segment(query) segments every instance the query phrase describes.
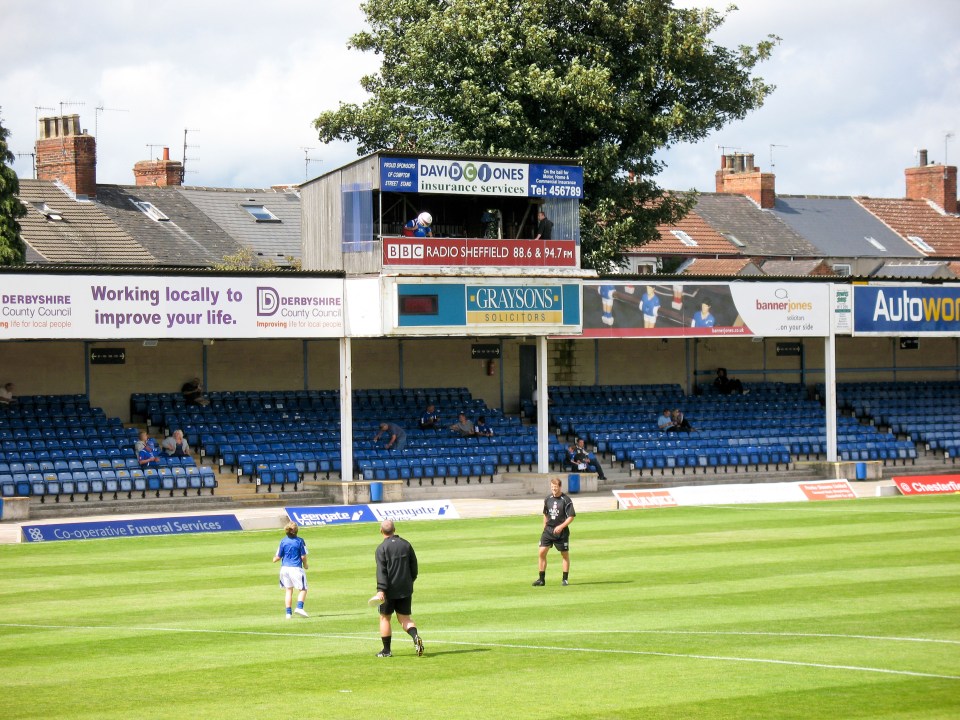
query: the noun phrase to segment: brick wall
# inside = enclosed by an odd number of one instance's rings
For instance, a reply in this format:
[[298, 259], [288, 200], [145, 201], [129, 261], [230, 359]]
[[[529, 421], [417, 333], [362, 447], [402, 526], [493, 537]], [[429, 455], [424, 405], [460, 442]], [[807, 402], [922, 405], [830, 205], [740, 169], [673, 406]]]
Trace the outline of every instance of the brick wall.
[[947, 213], [957, 213], [957, 166], [928, 165], [920, 167], [914, 167], [905, 169], [906, 189], [906, 198], [911, 199], [925, 199], [933, 201]]
[[60, 180], [76, 193], [92, 197], [96, 196], [96, 142], [94, 137], [87, 134], [80, 128], [79, 115], [49, 118], [40, 118], [39, 123], [39, 137], [35, 148], [38, 179], [47, 181]]

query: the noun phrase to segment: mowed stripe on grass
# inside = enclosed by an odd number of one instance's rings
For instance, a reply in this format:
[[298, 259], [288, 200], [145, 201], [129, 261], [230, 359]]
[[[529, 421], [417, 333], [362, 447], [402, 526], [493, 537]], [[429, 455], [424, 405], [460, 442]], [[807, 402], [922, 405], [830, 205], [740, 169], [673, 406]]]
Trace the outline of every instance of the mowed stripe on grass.
[[4, 717], [273, 717], [283, 710], [314, 717], [409, 716], [421, 718], [482, 717], [786, 717], [944, 718], [960, 716], [960, 543], [960, 498], [937, 498], [888, 498], [814, 505], [753, 506], [750, 512], [704, 508], [582, 514], [572, 526], [572, 585], [559, 587], [559, 554], [551, 552], [546, 588], [529, 587], [536, 574], [537, 517], [403, 523], [398, 531], [413, 542], [422, 563], [413, 610], [428, 650], [418, 660], [407, 637], [395, 627], [395, 658], [377, 660], [376, 614], [364, 605], [373, 589], [373, 551], [379, 539], [374, 525], [303, 529], [311, 554], [309, 618], [285, 622], [272, 558], [280, 531], [0, 547], [0, 657], [4, 657]]

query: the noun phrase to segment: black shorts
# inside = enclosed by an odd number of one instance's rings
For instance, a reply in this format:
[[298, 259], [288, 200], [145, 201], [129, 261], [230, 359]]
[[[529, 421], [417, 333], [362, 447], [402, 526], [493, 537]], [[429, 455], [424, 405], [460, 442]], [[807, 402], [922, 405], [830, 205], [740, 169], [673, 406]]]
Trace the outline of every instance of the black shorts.
[[564, 552], [569, 551], [569, 531], [565, 530], [560, 536], [556, 535], [551, 528], [545, 528], [541, 536], [539, 546], [542, 547], [556, 547], [557, 550]]
[[408, 616], [412, 614], [412, 596], [391, 599], [387, 598], [379, 607], [379, 611], [381, 615], [389, 616], [395, 613]]

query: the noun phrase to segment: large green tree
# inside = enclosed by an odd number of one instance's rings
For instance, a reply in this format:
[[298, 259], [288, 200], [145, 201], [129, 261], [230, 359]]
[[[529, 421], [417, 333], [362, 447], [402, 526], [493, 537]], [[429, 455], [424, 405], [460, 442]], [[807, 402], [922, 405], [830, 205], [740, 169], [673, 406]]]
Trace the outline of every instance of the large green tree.
[[350, 47], [381, 56], [380, 70], [360, 81], [371, 97], [361, 105], [341, 103], [337, 110], [325, 112], [314, 121], [321, 141], [357, 141], [361, 154], [380, 149], [478, 154], [578, 157], [584, 162], [586, 194], [581, 211], [582, 256], [586, 265], [603, 271], [622, 261], [622, 251], [656, 237], [656, 224], [676, 221], [693, 201], [687, 194], [664, 194], [653, 178], [663, 169], [654, 153], [675, 143], [694, 141], [759, 107], [773, 88], [752, 74], [756, 64], [768, 57], [777, 39], [771, 35], [755, 45], [729, 49], [715, 44], [710, 37], [735, 7], [724, 12], [674, 8], [669, 0], [369, 0], [362, 5], [369, 28], [352, 36]]
[[0, 264], [8, 265], [23, 263], [25, 254], [24, 244], [20, 236], [20, 226], [17, 220], [26, 214], [26, 209], [18, 198], [19, 188], [18, 176], [10, 165], [15, 161], [15, 157], [8, 147], [7, 140], [10, 132], [3, 127], [0, 119]]

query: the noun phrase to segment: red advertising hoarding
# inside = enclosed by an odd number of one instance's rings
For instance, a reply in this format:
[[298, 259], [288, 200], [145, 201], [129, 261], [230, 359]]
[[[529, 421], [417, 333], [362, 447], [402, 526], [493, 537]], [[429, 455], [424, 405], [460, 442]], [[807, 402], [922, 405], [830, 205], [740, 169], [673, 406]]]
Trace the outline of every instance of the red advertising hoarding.
[[893, 481], [903, 495], [915, 495], [948, 494], [960, 493], [960, 475], [938, 475], [893, 477]]
[[458, 238], [383, 237], [382, 242], [383, 266], [450, 266], [473, 267], [577, 267], [576, 244], [574, 240], [515, 240]]

